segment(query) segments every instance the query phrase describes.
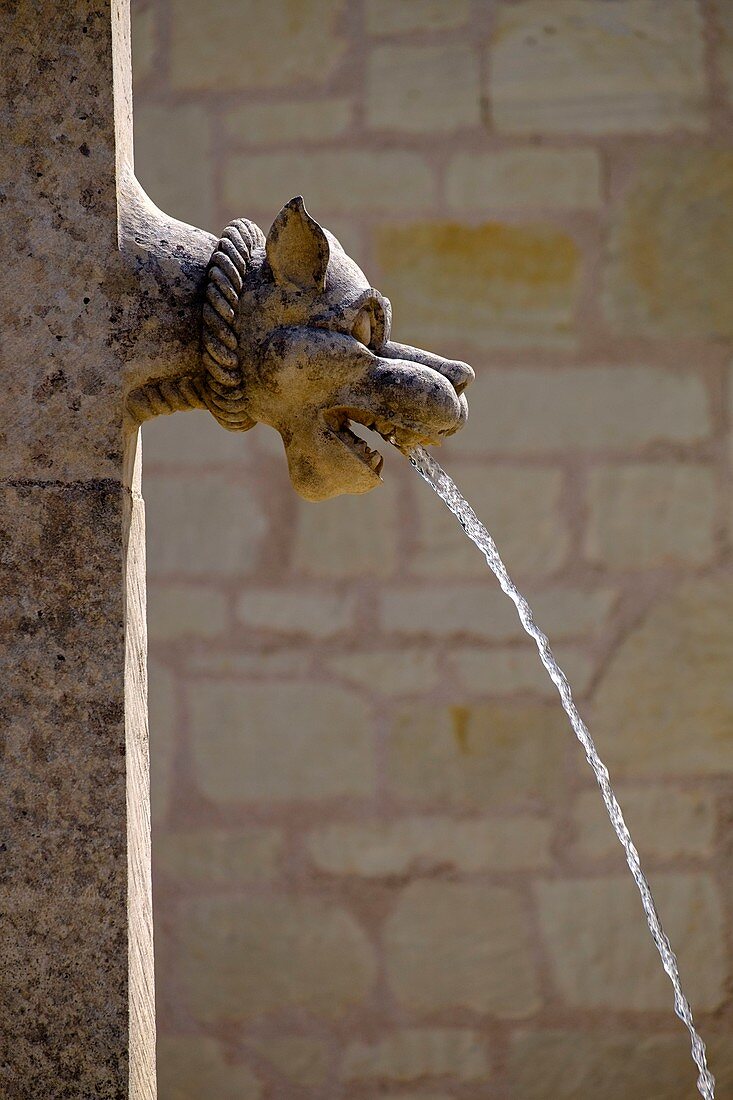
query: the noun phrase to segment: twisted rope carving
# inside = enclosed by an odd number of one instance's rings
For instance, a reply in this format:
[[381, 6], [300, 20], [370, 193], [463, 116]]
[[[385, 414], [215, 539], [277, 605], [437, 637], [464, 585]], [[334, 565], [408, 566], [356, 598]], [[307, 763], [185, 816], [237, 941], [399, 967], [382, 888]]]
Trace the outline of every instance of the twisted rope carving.
[[265, 246], [265, 237], [257, 225], [244, 219], [237, 219], [226, 227], [208, 264], [205, 297], [202, 313], [203, 372], [149, 383], [128, 396], [128, 409], [140, 423], [153, 417], [191, 408], [207, 408], [222, 427], [232, 431], [249, 430], [256, 422], [247, 414], [244, 373], [239, 360], [236, 324], [240, 296], [252, 251]]
[[237, 219], [225, 229], [211, 258], [207, 271], [206, 299], [203, 306], [203, 359], [205, 374], [202, 395], [206, 406], [221, 426], [229, 430], [242, 431], [251, 428], [255, 422], [247, 413], [244, 374], [240, 364], [238, 352], [238, 339], [235, 323], [245, 275], [254, 249], [265, 245], [264, 234], [255, 224], [244, 219]]

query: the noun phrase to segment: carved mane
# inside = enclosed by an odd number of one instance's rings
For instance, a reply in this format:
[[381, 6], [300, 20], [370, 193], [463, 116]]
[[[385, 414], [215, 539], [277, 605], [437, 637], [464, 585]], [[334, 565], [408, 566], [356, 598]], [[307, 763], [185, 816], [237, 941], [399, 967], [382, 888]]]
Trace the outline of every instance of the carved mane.
[[202, 372], [150, 383], [134, 391], [128, 397], [128, 409], [141, 422], [154, 417], [192, 408], [207, 408], [223, 428], [233, 431], [246, 431], [257, 423], [247, 414], [244, 372], [240, 363], [236, 322], [240, 296], [252, 252], [256, 249], [265, 247], [265, 236], [257, 225], [245, 219], [237, 219], [225, 228], [207, 267], [205, 297], [202, 312]]
[[207, 271], [206, 299], [203, 306], [203, 361], [205, 370], [204, 391], [203, 395], [206, 406], [221, 426], [229, 430], [242, 431], [251, 428], [256, 423], [246, 412], [246, 398], [244, 376], [239, 360], [237, 335], [235, 321], [244, 279], [253, 249], [265, 247], [265, 237], [257, 225], [244, 219], [237, 219], [225, 229], [211, 258]]

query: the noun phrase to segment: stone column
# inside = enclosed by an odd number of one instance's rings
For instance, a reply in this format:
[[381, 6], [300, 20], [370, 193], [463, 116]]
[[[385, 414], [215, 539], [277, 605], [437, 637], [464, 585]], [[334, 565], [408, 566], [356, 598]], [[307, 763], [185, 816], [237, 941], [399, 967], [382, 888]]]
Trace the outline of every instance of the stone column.
[[0, 1094], [7, 1100], [154, 1099], [155, 1082], [145, 658], [144, 525], [140, 496], [138, 432], [124, 420], [125, 378], [143, 376], [150, 362], [178, 362], [197, 355], [196, 294], [212, 244], [208, 235], [170, 221], [141, 197], [132, 178], [128, 0], [0, 0], [0, 239], [5, 265], [0, 287], [0, 355], [3, 383], [0, 431], [0, 590], [3, 684], [0, 700], [0, 752], [3, 796], [0, 802]]

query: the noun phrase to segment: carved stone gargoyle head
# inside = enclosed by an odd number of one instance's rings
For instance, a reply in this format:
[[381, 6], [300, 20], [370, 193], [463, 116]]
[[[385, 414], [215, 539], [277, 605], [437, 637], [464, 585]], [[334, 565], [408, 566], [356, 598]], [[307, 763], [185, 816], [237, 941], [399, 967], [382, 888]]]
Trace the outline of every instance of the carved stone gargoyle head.
[[224, 428], [240, 432], [260, 421], [278, 430], [284, 443], [292, 484], [303, 497], [317, 501], [341, 494], [367, 492], [379, 484], [383, 459], [349, 428], [352, 421], [373, 429], [406, 453], [417, 444], [434, 445], [460, 428], [468, 418], [464, 389], [475, 375], [468, 365], [390, 341], [391, 309], [389, 301], [375, 289], [333, 236], [309, 215], [300, 196], [281, 209], [266, 238], [255, 224], [238, 219], [224, 231], [208, 265], [203, 320], [203, 373], [183, 380], [191, 404], [204, 404]]

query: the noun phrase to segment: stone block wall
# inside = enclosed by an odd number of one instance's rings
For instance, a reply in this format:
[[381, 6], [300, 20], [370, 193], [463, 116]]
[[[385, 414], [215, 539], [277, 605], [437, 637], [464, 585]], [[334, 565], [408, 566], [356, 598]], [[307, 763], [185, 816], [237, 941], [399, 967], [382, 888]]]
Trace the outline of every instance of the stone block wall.
[[[470, 424], [440, 455], [494, 534], [552, 639], [612, 771], [721, 1082], [721, 1096], [733, 1087], [731, 794], [733, 790], [733, 580], [731, 484], [733, 285], [733, 5], [722, 0], [139, 0], [133, 5], [138, 176], [160, 206], [215, 231], [242, 214], [267, 227], [281, 204], [299, 192], [394, 303], [397, 336], [473, 362]], [[146, 425], [156, 932], [161, 1100], [551, 1100], [692, 1097], [695, 1083], [686, 1041], [598, 794], [535, 656], [478, 555], [402, 458], [387, 455], [384, 487], [366, 497], [306, 505], [291, 491], [278, 438], [262, 426], [241, 437], [220, 431], [206, 413], [189, 413]]]

